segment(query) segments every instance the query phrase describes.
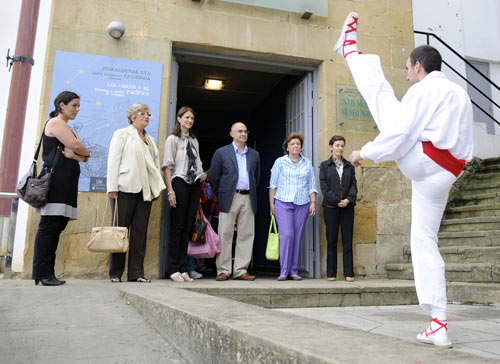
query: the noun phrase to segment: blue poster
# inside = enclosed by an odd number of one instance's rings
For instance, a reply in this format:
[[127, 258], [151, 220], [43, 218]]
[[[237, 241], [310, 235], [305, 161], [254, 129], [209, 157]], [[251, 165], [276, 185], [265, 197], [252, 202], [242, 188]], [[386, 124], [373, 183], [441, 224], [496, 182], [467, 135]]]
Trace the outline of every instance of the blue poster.
[[80, 97], [80, 111], [75, 120], [69, 122], [69, 126], [78, 136], [91, 153], [91, 159], [86, 163], [80, 163], [81, 171], [79, 183], [79, 191], [106, 192], [107, 157], [110, 143], [114, 131], [129, 126], [126, 114], [128, 108], [135, 103], [146, 103], [150, 108], [151, 117], [146, 131], [158, 142], [159, 115], [160, 109], [162, 73], [163, 63], [61, 51], [56, 51], [50, 102], [51, 106], [48, 110], [53, 110], [53, 101], [59, 93], [66, 90], [76, 92]]

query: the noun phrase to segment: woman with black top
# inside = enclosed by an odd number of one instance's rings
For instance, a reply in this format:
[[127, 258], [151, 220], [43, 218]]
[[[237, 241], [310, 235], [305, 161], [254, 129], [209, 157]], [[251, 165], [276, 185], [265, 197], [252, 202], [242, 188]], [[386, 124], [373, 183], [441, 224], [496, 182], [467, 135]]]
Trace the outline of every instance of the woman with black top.
[[51, 181], [48, 197], [48, 202], [45, 206], [35, 209], [35, 212], [40, 213], [41, 217], [35, 240], [32, 277], [37, 285], [40, 281], [44, 286], [54, 286], [66, 283], [56, 278], [54, 270], [56, 253], [60, 235], [67, 225], [68, 221], [77, 219], [77, 206], [78, 184], [80, 172], [79, 162], [87, 162], [90, 156], [88, 150], [68, 126], [68, 120], [74, 120], [80, 109], [80, 99], [78, 95], [69, 91], [63, 91], [54, 100], [55, 110], [50, 113], [50, 118], [43, 129], [43, 170], [42, 174], [51, 169], [56, 153], [60, 153]]
[[339, 135], [334, 135], [329, 142], [332, 155], [329, 159], [321, 163], [320, 168], [320, 184], [323, 197], [322, 205], [324, 209], [324, 217], [326, 229], [327, 243], [327, 281], [335, 281], [337, 273], [337, 249], [339, 226], [341, 228], [343, 251], [343, 260], [344, 276], [347, 282], [354, 282], [353, 254], [352, 247], [354, 212], [354, 205], [356, 204], [357, 192], [357, 184], [355, 176], [355, 169], [352, 164], [343, 158], [345, 143], [345, 138]]

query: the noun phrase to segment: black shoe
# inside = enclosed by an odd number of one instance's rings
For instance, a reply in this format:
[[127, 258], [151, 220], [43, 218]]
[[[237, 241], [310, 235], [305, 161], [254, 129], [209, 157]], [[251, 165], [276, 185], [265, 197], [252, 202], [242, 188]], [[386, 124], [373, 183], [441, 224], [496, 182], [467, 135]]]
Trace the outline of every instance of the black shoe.
[[60, 281], [54, 278], [50, 278], [46, 279], [35, 279], [35, 285], [37, 285], [41, 282], [43, 286], [56, 286], [61, 285], [65, 283], [65, 281]]
[[57, 279], [55, 275], [52, 275], [52, 279], [55, 281], [60, 282], [59, 284], [61, 285], [66, 283], [66, 282], [65, 280], [61, 280]]

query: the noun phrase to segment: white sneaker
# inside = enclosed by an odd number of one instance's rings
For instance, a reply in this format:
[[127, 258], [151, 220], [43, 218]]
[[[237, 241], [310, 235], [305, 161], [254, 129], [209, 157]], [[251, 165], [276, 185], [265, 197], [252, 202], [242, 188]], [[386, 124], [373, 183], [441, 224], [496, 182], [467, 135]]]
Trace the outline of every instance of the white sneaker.
[[433, 318], [429, 327], [424, 331], [417, 335], [416, 339], [422, 343], [433, 344], [440, 347], [447, 348], [451, 348], [453, 345], [447, 334], [447, 330], [448, 330], [446, 321], [443, 322], [438, 320], [437, 318]]
[[357, 48], [357, 37], [358, 15], [356, 12], [351, 12], [346, 18], [339, 37], [333, 48], [335, 52], [336, 52], [343, 57], [353, 53], [358, 53]]
[[173, 282], [184, 282], [184, 280], [180, 272], [176, 272], [172, 274], [171, 273], [170, 277]]
[[190, 278], [195, 279], [200, 279], [204, 276], [202, 274], [194, 270], [189, 272], [188, 271]]
[[193, 282], [193, 281], [192, 277], [191, 279], [188, 273], [186, 272], [185, 272], [181, 274], [182, 279], [186, 282]]

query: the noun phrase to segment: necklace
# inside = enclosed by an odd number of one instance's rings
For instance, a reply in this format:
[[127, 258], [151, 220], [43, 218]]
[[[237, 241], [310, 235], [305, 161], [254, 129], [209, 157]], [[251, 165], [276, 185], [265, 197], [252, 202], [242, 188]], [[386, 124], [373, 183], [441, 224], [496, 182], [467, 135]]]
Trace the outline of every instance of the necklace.
[[293, 163], [297, 163], [301, 161], [302, 158], [299, 154], [299, 159], [297, 160], [292, 159], [289, 154], [288, 156], [289, 158]]

